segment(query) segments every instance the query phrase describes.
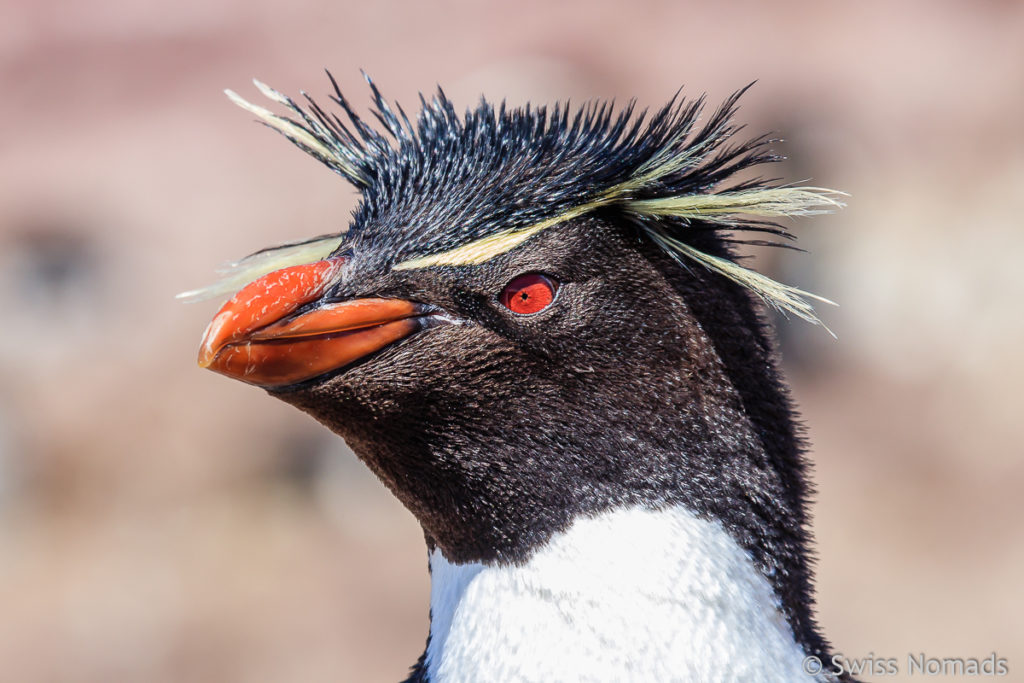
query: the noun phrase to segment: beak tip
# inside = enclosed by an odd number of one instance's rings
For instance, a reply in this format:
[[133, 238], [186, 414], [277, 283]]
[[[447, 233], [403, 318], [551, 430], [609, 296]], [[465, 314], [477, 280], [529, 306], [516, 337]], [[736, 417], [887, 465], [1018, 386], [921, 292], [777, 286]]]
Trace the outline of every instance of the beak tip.
[[200, 367], [207, 368], [213, 363], [222, 347], [230, 340], [231, 330], [226, 328], [232, 317], [232, 312], [229, 308], [231, 302], [228, 302], [206, 328], [201, 342], [197, 360]]
[[206, 369], [214, 362], [216, 355], [218, 354], [205, 344], [200, 349], [197, 359], [197, 363], [200, 368]]
[[302, 304], [311, 301], [320, 296], [336, 275], [345, 262], [343, 258], [330, 258], [304, 265], [286, 267], [263, 276], [247, 285], [224, 304], [207, 327], [202, 339], [197, 361], [200, 368], [210, 368], [224, 349], [234, 343], [245, 339], [254, 331], [285, 316]]

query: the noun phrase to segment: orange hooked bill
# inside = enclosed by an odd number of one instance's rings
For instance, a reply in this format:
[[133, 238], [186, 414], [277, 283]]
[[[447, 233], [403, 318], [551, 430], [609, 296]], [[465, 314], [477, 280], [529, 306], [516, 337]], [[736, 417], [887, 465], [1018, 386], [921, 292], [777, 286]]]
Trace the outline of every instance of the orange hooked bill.
[[336, 279], [345, 259], [333, 258], [308, 264], [281, 269], [264, 276], [246, 286], [224, 305], [207, 328], [200, 348], [198, 361], [200, 366], [243, 381], [265, 387], [283, 386], [307, 380], [340, 368], [411, 334], [421, 328], [420, 316], [426, 313], [422, 305], [399, 299], [370, 298], [328, 303], [292, 317], [296, 310], [319, 299]]
[[248, 284], [225, 303], [206, 329], [200, 351], [198, 360], [200, 367], [209, 367], [219, 350], [225, 346], [243, 339], [249, 334], [288, 315], [301, 306], [320, 297], [337, 274], [344, 262], [343, 258], [334, 258], [290, 267], [272, 272]]

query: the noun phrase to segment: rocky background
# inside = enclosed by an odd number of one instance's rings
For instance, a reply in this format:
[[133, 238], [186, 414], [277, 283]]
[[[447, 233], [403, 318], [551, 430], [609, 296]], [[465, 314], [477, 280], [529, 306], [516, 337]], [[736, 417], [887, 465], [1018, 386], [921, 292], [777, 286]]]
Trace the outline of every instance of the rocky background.
[[19, 682], [316, 682], [398, 680], [421, 652], [427, 628], [428, 588], [425, 551], [417, 525], [335, 438], [305, 416], [249, 387], [195, 367], [196, 345], [217, 304], [181, 305], [172, 295], [211, 280], [216, 265], [265, 246], [344, 228], [356, 198], [349, 186], [233, 106], [220, 93], [227, 86], [253, 98], [252, 75], [290, 93], [326, 94], [328, 66], [358, 107], [368, 102], [359, 67], [408, 108], [438, 83], [462, 106], [484, 95], [516, 103], [612, 96], [658, 107], [682, 84], [690, 96], [706, 91], [713, 102], [756, 78], [740, 113], [752, 132], [777, 130], [786, 138], [784, 176], [850, 192], [846, 211], [793, 225], [811, 254], [761, 254], [762, 269], [842, 303], [821, 313], [840, 340], [797, 320], [782, 325], [783, 356], [814, 445], [820, 617], [837, 648], [851, 658], [898, 657], [905, 678], [906, 655], [1008, 658], [1011, 675], [1023, 670], [1024, 466], [1021, 194], [1024, 180], [1024, 4], [1013, 2], [532, 3], [257, 2], [189, 0], [175, 2], [3, 0], [0, 11], [0, 680]]

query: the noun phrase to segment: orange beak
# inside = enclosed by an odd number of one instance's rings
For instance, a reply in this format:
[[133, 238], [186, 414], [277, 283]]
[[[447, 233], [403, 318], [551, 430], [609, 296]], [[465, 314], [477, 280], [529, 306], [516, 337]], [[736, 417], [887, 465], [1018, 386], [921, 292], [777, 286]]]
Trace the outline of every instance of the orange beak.
[[246, 286], [224, 305], [207, 328], [199, 352], [198, 365], [263, 388], [278, 387], [304, 381], [344, 367], [419, 330], [424, 306], [403, 300], [371, 298], [329, 303], [297, 315], [291, 315], [299, 308], [320, 298], [334, 280], [343, 263], [343, 259], [334, 258], [313, 263], [281, 269], [260, 278]]

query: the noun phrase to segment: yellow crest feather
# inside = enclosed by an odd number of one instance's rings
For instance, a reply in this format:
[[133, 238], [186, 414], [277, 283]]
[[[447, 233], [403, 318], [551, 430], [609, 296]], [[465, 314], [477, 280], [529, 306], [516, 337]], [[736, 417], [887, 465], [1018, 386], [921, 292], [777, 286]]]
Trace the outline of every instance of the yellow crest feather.
[[321, 140], [331, 140], [335, 135], [315, 119], [307, 116], [290, 98], [255, 78], [252, 82], [265, 97], [284, 106], [301, 117], [310, 128], [306, 128], [263, 107], [250, 103], [232, 90], [226, 89], [225, 94], [233, 103], [256, 116], [263, 122], [297, 144], [305, 148], [316, 157], [334, 167], [353, 181], [365, 186], [368, 182], [364, 173], [339, 151], [325, 144]]
[[264, 275], [283, 268], [310, 263], [326, 258], [339, 246], [343, 238], [341, 235], [331, 235], [297, 243], [289, 244], [260, 251], [234, 262], [227, 263], [217, 271], [225, 277], [214, 284], [181, 293], [175, 297], [187, 303], [196, 302], [234, 293], [246, 285]]

